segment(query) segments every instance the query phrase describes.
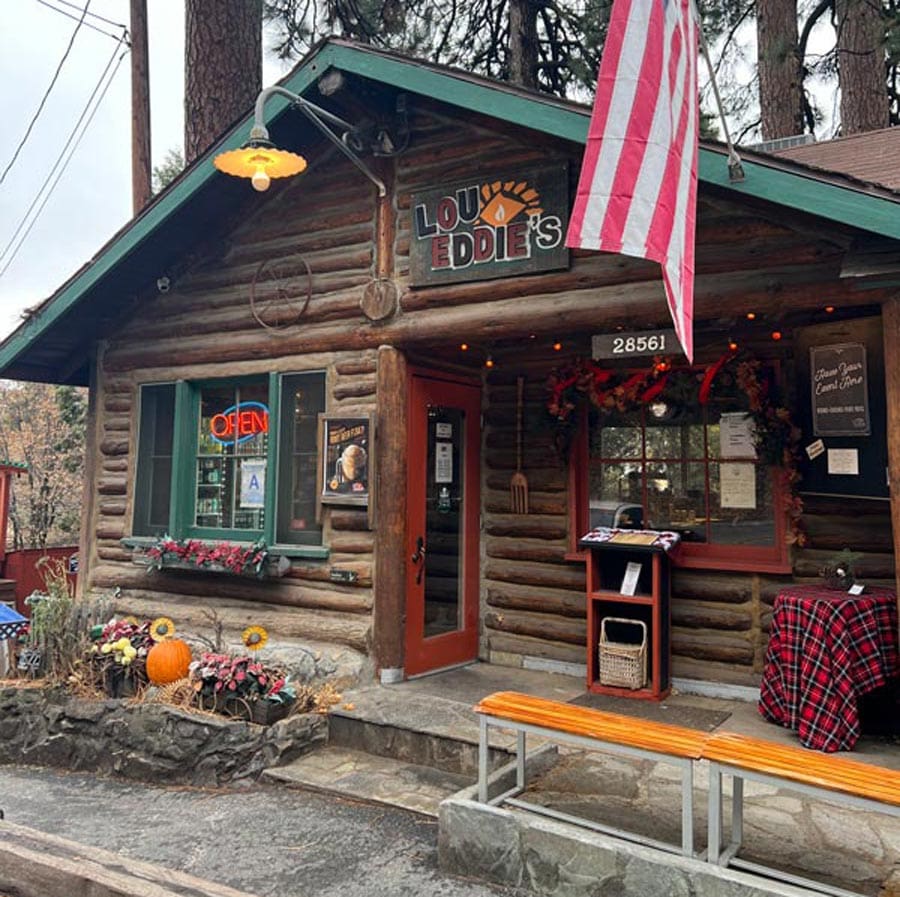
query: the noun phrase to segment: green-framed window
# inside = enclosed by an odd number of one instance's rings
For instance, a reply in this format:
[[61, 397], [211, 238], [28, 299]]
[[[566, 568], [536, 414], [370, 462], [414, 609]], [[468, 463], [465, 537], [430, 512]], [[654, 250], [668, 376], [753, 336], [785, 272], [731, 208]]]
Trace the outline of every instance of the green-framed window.
[[321, 551], [322, 529], [316, 518], [318, 455], [317, 421], [325, 405], [325, 374], [320, 371], [147, 385], [141, 388], [133, 534], [140, 537], [168, 533], [174, 537], [245, 542], [262, 538], [271, 546], [295, 547], [302, 554], [305, 548]]

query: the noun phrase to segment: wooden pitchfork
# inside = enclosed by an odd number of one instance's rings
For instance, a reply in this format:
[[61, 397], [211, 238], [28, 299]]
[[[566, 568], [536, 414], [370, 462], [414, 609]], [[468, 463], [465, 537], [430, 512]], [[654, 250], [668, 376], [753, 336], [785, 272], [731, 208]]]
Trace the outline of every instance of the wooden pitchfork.
[[519, 375], [517, 382], [516, 431], [516, 470], [511, 477], [510, 486], [511, 509], [512, 513], [521, 514], [528, 514], [528, 485], [527, 480], [522, 470], [522, 434], [523, 412], [524, 378]]

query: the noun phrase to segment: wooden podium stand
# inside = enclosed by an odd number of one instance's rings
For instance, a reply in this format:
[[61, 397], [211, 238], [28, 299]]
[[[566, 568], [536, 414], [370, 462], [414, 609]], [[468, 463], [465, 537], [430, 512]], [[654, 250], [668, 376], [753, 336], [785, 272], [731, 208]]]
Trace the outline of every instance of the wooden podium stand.
[[[587, 553], [587, 689], [592, 692], [659, 701], [670, 693], [671, 636], [670, 611], [670, 586], [671, 580], [669, 552], [676, 549], [680, 538], [677, 533], [646, 530], [627, 531], [600, 527], [586, 534], [578, 543]], [[636, 621], [633, 625], [608, 620], [606, 628], [607, 643], [612, 653], [637, 654], [637, 646], [643, 636], [642, 622], [646, 630], [646, 679], [639, 687], [603, 683], [603, 677], [609, 675], [607, 665], [601, 670], [601, 634], [603, 621], [608, 618]]]

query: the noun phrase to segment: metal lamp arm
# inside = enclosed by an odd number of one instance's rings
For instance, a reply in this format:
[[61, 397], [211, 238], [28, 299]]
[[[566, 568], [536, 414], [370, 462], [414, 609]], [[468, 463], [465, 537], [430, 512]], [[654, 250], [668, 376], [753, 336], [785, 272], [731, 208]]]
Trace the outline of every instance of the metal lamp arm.
[[387, 191], [384, 182], [374, 174], [350, 148], [345, 141], [326, 126], [327, 122], [344, 131], [344, 137], [354, 131], [354, 127], [344, 120], [298, 95], [278, 85], [262, 89], [256, 100], [254, 114], [254, 123], [250, 133], [251, 139], [258, 138], [269, 140], [268, 131], [264, 123], [264, 106], [269, 97], [277, 94], [285, 97], [309, 119], [324, 136], [333, 144], [378, 188], [379, 197], [386, 197]]

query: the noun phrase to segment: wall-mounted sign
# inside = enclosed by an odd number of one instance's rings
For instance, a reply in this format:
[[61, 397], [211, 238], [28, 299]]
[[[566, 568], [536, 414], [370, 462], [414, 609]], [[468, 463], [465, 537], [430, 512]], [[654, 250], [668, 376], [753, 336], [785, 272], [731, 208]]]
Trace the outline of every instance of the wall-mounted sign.
[[224, 445], [239, 444], [260, 435], [268, 432], [269, 411], [265, 404], [253, 400], [240, 403], [212, 416], [209, 423], [210, 435], [213, 440]]
[[322, 426], [322, 478], [321, 501], [333, 504], [353, 504], [364, 505], [368, 503], [370, 489], [369, 474], [372, 446], [372, 432], [371, 419], [367, 416], [353, 417], [330, 415], [320, 415]]
[[810, 348], [811, 399], [813, 430], [815, 436], [860, 436], [869, 435], [870, 427], [867, 377], [866, 346], [860, 343], [846, 343], [832, 345], [814, 346]]
[[412, 199], [413, 230], [410, 248], [410, 282], [414, 286], [498, 278], [568, 267], [568, 251], [564, 245], [565, 225], [568, 219], [568, 164], [561, 164], [524, 171], [510, 170], [493, 177], [473, 177], [463, 182], [413, 194]]
[[669, 354], [682, 351], [676, 336], [674, 329], [661, 329], [650, 331], [592, 335], [592, 357], [597, 360], [604, 359], [646, 356], [658, 354]]

